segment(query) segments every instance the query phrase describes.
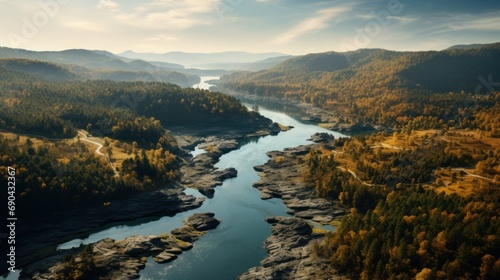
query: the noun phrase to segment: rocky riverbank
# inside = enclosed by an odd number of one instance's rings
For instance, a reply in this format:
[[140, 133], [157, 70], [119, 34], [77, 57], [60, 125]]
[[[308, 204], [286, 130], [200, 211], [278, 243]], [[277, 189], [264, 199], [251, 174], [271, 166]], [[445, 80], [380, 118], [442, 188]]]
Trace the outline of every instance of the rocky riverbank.
[[[335, 220], [340, 220], [346, 213], [346, 209], [340, 206], [337, 202], [317, 197], [314, 189], [305, 185], [301, 178], [301, 168], [299, 162], [305, 160], [301, 158], [309, 152], [311, 148], [319, 148], [317, 144], [286, 149], [282, 152], [274, 151], [266, 154], [271, 158], [266, 164], [253, 168], [260, 173], [261, 179], [253, 186], [261, 190], [261, 199], [280, 198], [290, 210], [286, 211], [295, 217], [270, 217], [265, 220], [273, 225], [272, 230], [273, 235], [266, 240], [265, 245], [269, 254], [267, 258], [262, 261], [259, 266], [251, 269], [241, 276], [240, 280], [265, 279], [344, 279], [328, 268], [327, 261], [316, 257], [313, 251], [314, 244], [322, 241], [322, 237], [315, 235], [308, 221], [312, 221], [322, 224], [328, 224]], [[319, 134], [312, 137], [318, 142], [329, 139], [328, 135]]]
[[201, 142], [198, 147], [205, 150], [206, 152], [191, 159], [181, 168], [182, 178], [181, 182], [185, 188], [192, 188], [197, 190], [208, 198], [212, 198], [215, 192], [214, 188], [222, 184], [225, 179], [233, 178], [237, 176], [237, 171], [233, 168], [229, 168], [222, 170], [218, 170], [214, 166], [222, 155], [238, 148], [238, 143], [235, 139], [225, 140], [214, 137], [210, 137]]
[[216, 90], [236, 97], [244, 102], [252, 103], [286, 111], [289, 114], [308, 122], [319, 124], [329, 130], [355, 134], [369, 132], [382, 131], [393, 132], [392, 128], [389, 128], [371, 124], [351, 121], [344, 116], [349, 116], [349, 112], [345, 111], [329, 111], [316, 107], [309, 103], [302, 102], [295, 100], [281, 98], [270, 96], [263, 96], [252, 94], [247, 94], [224, 88], [223, 83], [218, 80]]
[[290, 209], [286, 212], [299, 218], [308, 219], [324, 224], [327, 224], [334, 220], [338, 220], [346, 213], [346, 209], [340, 206], [337, 202], [328, 200], [324, 198], [317, 197], [314, 188], [307, 186], [302, 180], [301, 166], [296, 163], [300, 161], [299, 157], [308, 154], [311, 148], [317, 148], [317, 145], [308, 145], [284, 150], [283, 152], [277, 151], [268, 152], [267, 154], [271, 159], [264, 165], [254, 167], [254, 169], [260, 173], [261, 179], [253, 185], [260, 190], [262, 199], [278, 198], [282, 199], [285, 205]]
[[23, 241], [23, 246], [19, 247], [17, 267], [31, 267], [33, 262], [46, 258], [57, 253], [56, 245], [78, 238], [84, 238], [92, 232], [106, 225], [116, 223], [123, 223], [141, 218], [171, 215], [200, 207], [205, 198], [197, 198], [183, 193], [184, 189], [189, 187], [197, 189], [208, 197], [212, 197], [216, 186], [221, 184], [225, 179], [234, 177], [238, 174], [235, 169], [231, 168], [223, 170], [217, 170], [214, 165], [222, 155], [238, 147], [236, 140], [227, 140], [216, 137], [202, 138], [185, 135], [179, 138], [181, 148], [192, 148], [200, 143], [210, 151], [196, 157], [185, 156], [183, 165], [181, 169], [181, 182], [166, 187], [160, 190], [138, 194], [124, 200], [114, 201], [107, 206], [89, 207], [69, 210], [46, 217], [41, 217], [35, 221], [20, 221], [21, 225], [18, 231], [18, 235]]
[[144, 268], [150, 256], [156, 263], [165, 263], [175, 260], [183, 251], [191, 249], [194, 241], [198, 240], [207, 230], [215, 229], [221, 222], [214, 218], [214, 213], [199, 213], [189, 217], [183, 227], [172, 230], [170, 234], [165, 233], [159, 236], [132, 236], [119, 241], [109, 238], [104, 239], [90, 245], [86, 248], [80, 248], [79, 253], [75, 254], [74, 250], [65, 256], [69, 252], [62, 252], [48, 261], [39, 265], [37, 270], [24, 269], [20, 279], [63, 279], [67, 275], [79, 276], [83, 279], [134, 279], [139, 277], [139, 271]]
[[23, 243], [19, 248], [19, 252], [18, 266], [22, 267], [36, 260], [55, 254], [57, 245], [78, 238], [83, 238], [91, 232], [107, 224], [111, 224], [117, 222], [124, 222], [144, 217], [149, 217], [169, 215], [200, 207], [204, 199], [186, 195], [182, 193], [183, 188], [179, 185], [177, 186], [152, 192], [142, 193], [125, 200], [115, 201], [107, 206], [74, 209], [48, 217], [41, 217], [35, 221], [30, 221], [28, 226], [20, 227], [18, 234]]
[[316, 242], [320, 242], [322, 237], [313, 235], [313, 231], [311, 227], [305, 220], [294, 217], [270, 217], [265, 220], [272, 225], [272, 235], [265, 242], [265, 247], [269, 254], [260, 264], [260, 266], [252, 268], [238, 278], [240, 280], [255, 280], [259, 279], [278, 280], [292, 279], [297, 280], [322, 279], [343, 279], [327, 266], [327, 260], [318, 259], [315, 255], [312, 248]]

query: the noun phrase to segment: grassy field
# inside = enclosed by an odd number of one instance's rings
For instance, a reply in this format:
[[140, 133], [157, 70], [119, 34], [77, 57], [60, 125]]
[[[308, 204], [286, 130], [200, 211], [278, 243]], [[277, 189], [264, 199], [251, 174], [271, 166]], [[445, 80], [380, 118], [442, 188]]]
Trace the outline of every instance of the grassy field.
[[[32, 135], [19, 134], [8, 132], [0, 132], [1, 136], [12, 141], [16, 139], [19, 146], [25, 146], [28, 138], [33, 148], [37, 148], [42, 146], [46, 146], [53, 147], [57, 143], [61, 143], [70, 144], [74, 143], [78, 141], [77, 137], [73, 138], [63, 139], [50, 139], [43, 137], [39, 137]], [[121, 143], [117, 140], [109, 139], [112, 144], [108, 147], [111, 147], [111, 160], [114, 166], [120, 170], [122, 166], [122, 162], [126, 159], [135, 157], [133, 153], [127, 153], [126, 149], [123, 147], [125, 143]], [[79, 141], [87, 147], [89, 151], [99, 156], [95, 152], [96, 148], [97, 148], [96, 144], [85, 141]], [[61, 163], [68, 163], [70, 155], [64, 154], [58, 159]], [[105, 141], [96, 137], [92, 137], [92, 141], [100, 143]], [[101, 152], [105, 155], [107, 147], [102, 147]], [[132, 144], [126, 144], [130, 146]]]

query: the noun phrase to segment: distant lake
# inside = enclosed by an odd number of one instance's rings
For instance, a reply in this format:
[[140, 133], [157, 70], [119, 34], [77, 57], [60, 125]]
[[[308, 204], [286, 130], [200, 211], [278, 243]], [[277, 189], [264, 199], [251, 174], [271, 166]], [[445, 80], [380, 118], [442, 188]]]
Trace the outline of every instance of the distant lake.
[[212, 85], [206, 82], [212, 80], [217, 80], [221, 77], [217, 76], [200, 76], [201, 80], [199, 84], [196, 84], [191, 87], [196, 88], [197, 88], [209, 90], [209, 88], [214, 85]]

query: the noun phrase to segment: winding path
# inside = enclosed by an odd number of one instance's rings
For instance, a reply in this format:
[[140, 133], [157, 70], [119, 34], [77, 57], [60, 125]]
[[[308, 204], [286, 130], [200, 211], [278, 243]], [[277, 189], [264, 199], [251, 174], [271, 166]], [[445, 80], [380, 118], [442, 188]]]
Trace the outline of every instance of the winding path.
[[95, 151], [98, 155], [105, 156], [100, 150], [103, 146], [103, 145], [97, 142], [93, 141], [89, 139], [87, 139], [87, 135], [80, 131], [77, 132], [83, 135], [83, 138], [80, 138], [80, 140], [86, 141], [96, 145], [98, 146]]
[[474, 177], [482, 179], [489, 181], [493, 181], [493, 179], [489, 178], [479, 175], [474, 174], [469, 172], [463, 168], [453, 168], [452, 170], [462, 171], [466, 173], [468, 175], [472, 177]]
[[377, 148], [386, 148], [398, 150], [402, 150], [402, 148], [390, 145], [384, 143], [380, 143], [380, 144], [372, 146], [371, 147], [372, 149]]
[[348, 169], [341, 167], [336, 167], [339, 169], [343, 171], [346, 171], [352, 175], [352, 176], [363, 184], [367, 186], [377, 186], [374, 184], [372, 184], [365, 182], [360, 178], [358, 176], [355, 172], [349, 169]]
[[116, 167], [111, 161], [109, 156], [105, 154], [100, 151], [103, 146], [103, 144], [88, 139], [88, 134], [85, 134], [83, 130], [79, 130], [78, 133], [82, 135], [84, 137], [79, 139], [96, 145], [97, 145], [97, 147], [95, 151], [95, 153], [106, 158], [107, 162], [109, 163], [113, 170], [115, 174], [115, 177], [119, 177], [120, 176], [118, 171], [117, 171]]

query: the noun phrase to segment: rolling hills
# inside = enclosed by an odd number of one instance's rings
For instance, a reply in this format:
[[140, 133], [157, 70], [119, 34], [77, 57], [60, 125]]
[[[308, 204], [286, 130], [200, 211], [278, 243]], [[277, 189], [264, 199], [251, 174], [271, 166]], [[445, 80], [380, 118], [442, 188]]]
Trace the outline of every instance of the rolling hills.
[[0, 47], [0, 65], [5, 68], [30, 74], [50, 80], [60, 81], [67, 80], [86, 80], [107, 79], [115, 81], [157, 81], [174, 83], [184, 87], [188, 87], [199, 82], [199, 76], [187, 73], [181, 73], [175, 70], [183, 70], [183, 65], [164, 63], [161, 66], [155, 65], [145, 61], [122, 58], [105, 51], [95, 51], [76, 49], [61, 51], [54, 51], [38, 52], [19, 49], [15, 49]]
[[296, 103], [304, 102], [341, 115], [350, 123], [360, 123], [365, 122], [393, 127], [401, 127], [421, 116], [425, 121], [419, 120], [417, 125], [423, 128], [431, 128], [445, 124], [452, 126], [458, 125], [462, 127], [469, 126], [471, 121], [478, 121], [472, 128], [484, 127], [490, 131], [496, 130], [496, 125], [485, 124], [483, 118], [485, 114], [491, 116], [488, 121], [498, 122], [498, 92], [500, 72], [500, 43], [481, 45], [476, 48], [454, 48], [442, 51], [406, 52], [399, 52], [380, 49], [363, 49], [344, 53], [332, 52], [313, 54], [291, 58], [270, 69], [256, 72], [239, 72], [221, 77], [221, 89], [228, 92], [234, 91], [263, 98], [280, 98], [290, 100]]

